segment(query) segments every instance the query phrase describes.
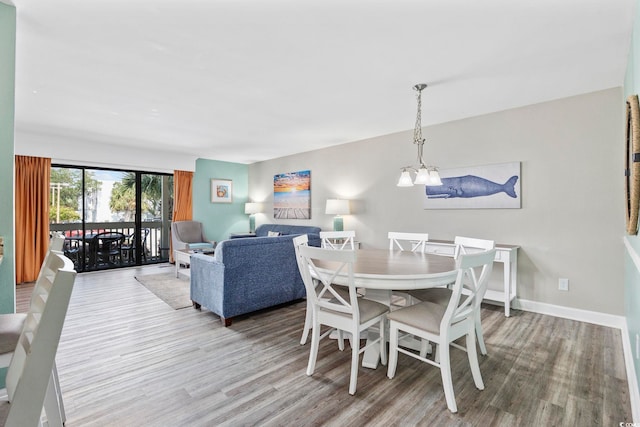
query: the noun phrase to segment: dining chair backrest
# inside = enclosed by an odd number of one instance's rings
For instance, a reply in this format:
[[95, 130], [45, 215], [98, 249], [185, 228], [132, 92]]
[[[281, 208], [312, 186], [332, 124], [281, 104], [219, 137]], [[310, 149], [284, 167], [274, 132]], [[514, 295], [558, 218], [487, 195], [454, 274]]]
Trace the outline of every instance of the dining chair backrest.
[[[493, 266], [493, 262], [495, 257], [495, 249], [491, 249], [486, 251], [469, 254], [460, 254], [456, 260], [456, 265], [458, 272], [452, 291], [451, 298], [441, 322], [440, 331], [445, 331], [466, 319], [474, 317], [476, 308], [484, 295]], [[475, 272], [475, 268], [482, 269], [478, 278]], [[462, 293], [464, 287], [468, 292]]]
[[49, 247], [42, 262], [38, 277], [35, 283], [34, 290], [36, 290], [41, 277], [44, 275], [50, 279], [53, 277], [53, 271], [48, 267], [50, 264], [48, 261], [51, 256], [52, 252], [63, 252], [65, 244], [65, 236], [59, 233], [54, 233], [51, 238], [49, 243]]
[[42, 268], [48, 272], [40, 275], [35, 286], [39, 291], [32, 294], [32, 301], [6, 376], [6, 386], [10, 404], [5, 426], [39, 425], [45, 397], [52, 375], [56, 353], [76, 274], [71, 261], [58, 251], [52, 251]]
[[[349, 315], [355, 322], [359, 322], [358, 299], [354, 283], [353, 264], [356, 259], [356, 251], [346, 250], [336, 250], [300, 245], [298, 249], [300, 256], [301, 268], [300, 272], [304, 282], [308, 297], [317, 310], [329, 311]], [[336, 289], [335, 283], [338, 276], [346, 277], [346, 284], [343, 278], [343, 286], [349, 286], [349, 301]], [[330, 263], [330, 269], [325, 264], [321, 269], [317, 262]]]
[[454, 252], [454, 257], [457, 258], [460, 253], [465, 254], [486, 250], [489, 250], [495, 248], [495, 243], [493, 240], [489, 240], [474, 238], [459, 236], [454, 237], [454, 243], [455, 247]]
[[295, 237], [293, 239], [292, 238], [294, 247], [297, 263], [300, 271], [302, 271], [301, 268], [301, 261], [299, 249], [300, 246], [308, 246], [308, 236], [307, 234], [303, 234]]
[[341, 250], [347, 249], [350, 250], [355, 250], [355, 231], [351, 230], [347, 231], [321, 231], [319, 235], [321, 239], [321, 247], [326, 249]]
[[[428, 241], [428, 233], [417, 233], [395, 232], [388, 232], [389, 246], [390, 250], [398, 249], [403, 251], [409, 250], [413, 252], [420, 252], [424, 253], [426, 250], [426, 245]], [[402, 241], [409, 245], [408, 247], [403, 246]]]
[[[495, 248], [495, 242], [492, 240], [479, 239], [460, 236], [455, 236], [454, 241], [455, 246], [454, 253], [454, 258], [458, 258], [462, 254], [467, 254], [490, 250]], [[478, 280], [475, 269], [470, 269], [470, 276], [473, 282], [477, 282]], [[480, 300], [476, 301], [479, 306], [481, 300], [484, 296], [484, 291], [481, 296]]]
[[63, 234], [56, 232], [54, 233], [53, 233], [50, 239], [49, 246], [48, 250], [61, 251], [63, 250], [65, 243], [65, 238]]

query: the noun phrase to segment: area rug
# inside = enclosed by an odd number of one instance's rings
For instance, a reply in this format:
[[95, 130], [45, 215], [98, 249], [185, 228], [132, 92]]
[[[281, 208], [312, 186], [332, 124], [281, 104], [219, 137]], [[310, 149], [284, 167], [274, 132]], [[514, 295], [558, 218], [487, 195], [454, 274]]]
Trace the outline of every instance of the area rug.
[[143, 275], [135, 276], [136, 280], [138, 281], [163, 301], [176, 310], [193, 306], [190, 297], [190, 281], [176, 277], [172, 271], [171, 273], [166, 273]]

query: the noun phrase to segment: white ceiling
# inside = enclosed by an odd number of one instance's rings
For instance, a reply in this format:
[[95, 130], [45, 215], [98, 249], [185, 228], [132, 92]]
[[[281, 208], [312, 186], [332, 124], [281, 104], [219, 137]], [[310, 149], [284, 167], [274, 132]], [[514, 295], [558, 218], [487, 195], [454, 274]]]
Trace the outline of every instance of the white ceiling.
[[105, 0], [14, 0], [17, 9], [16, 132], [42, 132], [68, 137], [191, 154], [212, 159], [248, 163], [410, 129], [414, 126], [416, 103], [412, 85], [422, 82], [430, 84], [423, 94], [423, 126], [623, 85], [630, 42], [635, 1], [629, 0]]

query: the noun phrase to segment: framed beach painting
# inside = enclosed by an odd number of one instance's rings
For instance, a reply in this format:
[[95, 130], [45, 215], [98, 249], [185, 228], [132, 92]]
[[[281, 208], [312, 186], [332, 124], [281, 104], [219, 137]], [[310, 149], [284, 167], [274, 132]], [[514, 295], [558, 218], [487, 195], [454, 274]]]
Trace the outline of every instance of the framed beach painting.
[[232, 196], [233, 190], [232, 180], [224, 179], [211, 179], [211, 203], [232, 203], [233, 200]]
[[310, 176], [310, 170], [301, 171], [274, 175], [274, 219], [311, 219], [311, 213]]
[[425, 186], [424, 209], [478, 209], [489, 208], [516, 209], [521, 207], [521, 201], [520, 178], [521, 172], [520, 162], [506, 163], [439, 170], [443, 185]]

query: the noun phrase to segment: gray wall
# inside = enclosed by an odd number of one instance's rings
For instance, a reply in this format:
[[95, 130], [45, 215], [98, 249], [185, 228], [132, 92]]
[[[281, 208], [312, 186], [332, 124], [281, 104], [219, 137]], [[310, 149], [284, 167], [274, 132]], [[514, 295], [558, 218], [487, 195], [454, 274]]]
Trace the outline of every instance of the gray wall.
[[[425, 162], [448, 168], [518, 161], [522, 162], [522, 209], [446, 210], [426, 210], [422, 208], [423, 187], [399, 188], [395, 186], [401, 167], [414, 162], [416, 151], [409, 131], [253, 164], [249, 166], [249, 199], [265, 202], [265, 214], [258, 214], [257, 223], [274, 222], [272, 212], [273, 174], [311, 169], [312, 219], [303, 221], [289, 220], [288, 223], [320, 225], [323, 229], [332, 229], [332, 217], [324, 214], [325, 199], [337, 197], [351, 199], [353, 214], [345, 218], [345, 229], [354, 229], [363, 247], [387, 247], [386, 231], [427, 231], [432, 239], [451, 239], [458, 234], [493, 239], [500, 243], [520, 245], [518, 298], [527, 300], [623, 316], [623, 249], [621, 236], [624, 232], [623, 169], [624, 143], [622, 90], [618, 88], [607, 90], [425, 128]], [[570, 292], [558, 291], [559, 277], [570, 278]]]

